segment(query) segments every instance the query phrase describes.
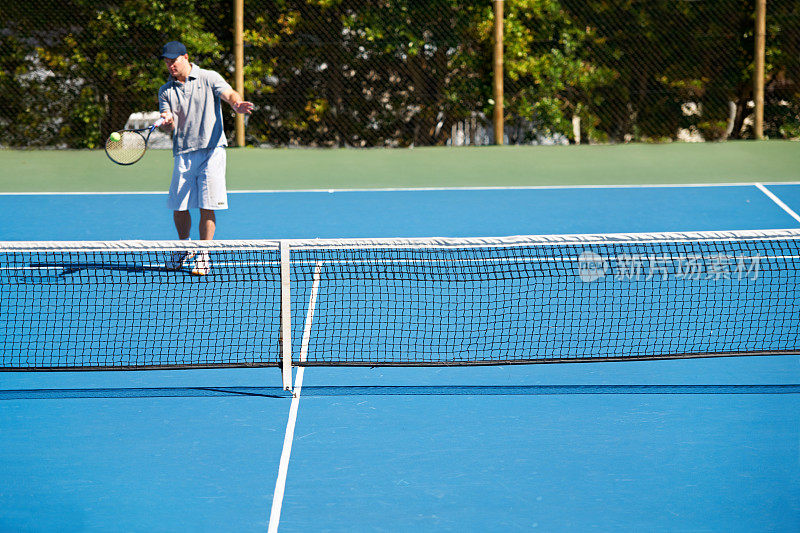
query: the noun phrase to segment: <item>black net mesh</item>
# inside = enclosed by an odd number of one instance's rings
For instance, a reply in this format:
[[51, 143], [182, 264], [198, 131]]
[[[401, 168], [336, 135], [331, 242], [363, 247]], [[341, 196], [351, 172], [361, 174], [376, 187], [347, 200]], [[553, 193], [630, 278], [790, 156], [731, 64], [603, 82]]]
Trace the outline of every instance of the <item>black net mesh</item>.
[[[651, 359], [754, 354], [800, 353], [799, 231], [785, 231], [781, 234], [660, 234], [643, 237], [520, 238], [464, 240], [289, 242], [288, 272], [277, 244], [240, 243], [186, 244], [67, 243], [39, 246], [35, 243], [6, 243], [0, 250], [0, 365], [4, 370], [71, 368], [164, 368], [278, 365], [281, 361], [281, 296], [289, 292], [293, 361], [300, 365], [467, 365]], [[202, 276], [191, 275], [201, 257], [205, 266]], [[182, 263], [182, 252], [193, 245], [199, 247]], [[282, 273], [288, 274], [289, 286], [281, 285]]]

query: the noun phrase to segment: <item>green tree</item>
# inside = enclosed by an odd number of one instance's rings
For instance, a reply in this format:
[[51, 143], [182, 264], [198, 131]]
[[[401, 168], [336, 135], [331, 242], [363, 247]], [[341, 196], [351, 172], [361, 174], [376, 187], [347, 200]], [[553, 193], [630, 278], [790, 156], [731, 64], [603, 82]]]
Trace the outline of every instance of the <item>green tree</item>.
[[[510, 121], [522, 119], [531, 125], [532, 129], [513, 141], [527, 141], [534, 135], [560, 134], [573, 140], [572, 117], [581, 117], [583, 141], [605, 139], [605, 135], [598, 129], [599, 119], [594, 110], [597, 101], [594, 95], [598, 89], [614, 82], [615, 74], [613, 70], [593, 63], [587, 48], [593, 38], [592, 31], [579, 25], [564, 9], [561, 0], [513, 0], [506, 3], [504, 47], [506, 112]], [[489, 24], [484, 24], [485, 32], [490, 31]]]
[[[474, 116], [491, 116], [492, 5], [485, 0], [415, 2], [410, 0], [347, 1], [343, 0], [283, 0], [276, 2], [250, 4], [253, 23], [245, 34], [248, 45], [248, 89], [262, 105], [258, 116], [250, 121], [270, 126], [257, 134], [263, 142], [352, 146], [442, 144], [448, 141], [452, 124]], [[534, 124], [540, 134], [571, 134], [572, 115], [584, 115], [593, 132], [594, 121], [586, 105], [593, 87], [610, 81], [609, 73], [591, 66], [580, 53], [585, 34], [565, 18], [557, 0], [512, 0], [507, 2], [506, 33], [507, 100], [509, 117], [518, 117]]]
[[767, 32], [765, 106], [765, 115], [764, 134], [773, 138], [800, 138], [800, 4], [792, 0], [770, 0], [767, 6]]
[[423, 3], [410, 0], [281, 0], [274, 2], [248, 3], [246, 19], [250, 21], [245, 37], [247, 49], [247, 89], [260, 108], [251, 120], [251, 130], [261, 142], [331, 146], [354, 146], [440, 144], [446, 141], [450, 123], [462, 115], [470, 103], [463, 100], [463, 76], [472, 77], [465, 55], [475, 53], [478, 44], [473, 41], [479, 2], [444, 0]]
[[[492, 90], [493, 10], [489, 0], [245, 0], [245, 94], [258, 105], [248, 124], [249, 143], [316, 146], [397, 146], [446, 144], [453, 125], [468, 119], [487, 123], [493, 111]], [[505, 0], [505, 112], [511, 142], [526, 142], [541, 136], [562, 135], [572, 140], [573, 117], [581, 118], [582, 140], [610, 141], [674, 139], [680, 128], [695, 128], [708, 139], [725, 137], [733, 102], [732, 138], [751, 136], [747, 120], [751, 113], [753, 62], [753, 0]], [[109, 132], [122, 126], [132, 112], [156, 109], [156, 92], [167, 76], [157, 54], [163, 41], [178, 39], [186, 43], [193, 61], [233, 78], [231, 1], [227, 0], [58, 0], [34, 0], [26, 3], [7, 2], [0, 10], [0, 88], [5, 96], [0, 108], [0, 146], [99, 147]], [[794, 0], [770, 0], [768, 7], [766, 134], [775, 137], [800, 137], [800, 5]]]
[[0, 119], [7, 127], [0, 139], [0, 143], [15, 146], [55, 145], [82, 148], [99, 147], [110, 132], [123, 126], [132, 112], [157, 109], [157, 89], [165, 80], [165, 70], [158, 56], [161, 46], [166, 40], [181, 39], [207, 66], [222, 63], [225, 49], [214, 33], [204, 28], [205, 20], [188, 0], [132, 0], [101, 3], [85, 0], [50, 1], [40, 0], [35, 2], [14, 4], [2, 12], [2, 52], [3, 76], [0, 82], [11, 98], [0, 110]]
[[679, 128], [695, 127], [709, 140], [725, 136], [731, 101], [736, 107], [732, 137], [744, 135], [744, 121], [752, 94], [753, 32], [753, 0], [713, 0], [687, 1], [661, 0], [563, 0], [567, 10], [583, 25], [592, 28], [591, 59], [597, 64], [613, 70], [618, 81], [598, 90], [596, 96], [601, 105], [595, 108], [600, 118], [600, 127], [607, 132], [612, 140], [674, 139]]

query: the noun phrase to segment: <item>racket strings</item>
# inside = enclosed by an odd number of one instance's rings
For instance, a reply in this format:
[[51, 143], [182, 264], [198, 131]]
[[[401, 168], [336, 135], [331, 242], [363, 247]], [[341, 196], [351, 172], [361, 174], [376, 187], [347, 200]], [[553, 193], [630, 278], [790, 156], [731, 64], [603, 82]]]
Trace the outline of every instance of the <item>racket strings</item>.
[[117, 132], [121, 137], [117, 140], [112, 140], [111, 136], [107, 141], [105, 149], [109, 157], [114, 161], [120, 164], [131, 164], [136, 162], [144, 155], [146, 148], [146, 140], [140, 133], [132, 131], [121, 131]]

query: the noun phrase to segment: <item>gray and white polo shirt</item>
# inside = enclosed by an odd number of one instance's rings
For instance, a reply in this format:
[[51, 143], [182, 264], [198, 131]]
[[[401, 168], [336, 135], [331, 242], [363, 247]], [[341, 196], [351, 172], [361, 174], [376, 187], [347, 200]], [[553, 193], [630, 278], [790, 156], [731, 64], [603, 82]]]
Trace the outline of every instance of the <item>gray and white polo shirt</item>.
[[178, 82], [171, 75], [167, 82], [160, 87], [158, 94], [160, 112], [169, 111], [174, 115], [175, 127], [173, 134], [173, 155], [204, 149], [228, 145], [223, 128], [222, 109], [220, 95], [232, 88], [217, 72], [203, 69], [193, 64], [185, 83]]

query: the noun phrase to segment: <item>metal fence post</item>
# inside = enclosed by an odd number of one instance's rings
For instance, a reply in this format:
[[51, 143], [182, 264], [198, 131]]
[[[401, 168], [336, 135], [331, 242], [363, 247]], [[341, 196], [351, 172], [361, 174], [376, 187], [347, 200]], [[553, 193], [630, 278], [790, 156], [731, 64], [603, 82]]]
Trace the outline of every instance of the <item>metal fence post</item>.
[[764, 138], [763, 130], [764, 112], [765, 52], [766, 14], [766, 0], [757, 0], [756, 5], [755, 50], [754, 81], [755, 121], [755, 138], [759, 140]]
[[493, 118], [495, 145], [504, 145], [504, 119], [503, 58], [503, 34], [504, 0], [494, 0], [494, 46], [493, 69], [493, 88], [494, 110]]
[[[234, 5], [234, 45], [235, 67], [235, 89], [244, 99], [244, 82], [243, 65], [244, 61], [243, 54], [243, 12], [244, 0], [235, 0]], [[241, 147], [245, 146], [245, 124], [244, 115], [236, 113], [235, 129], [236, 141], [237, 146]]]

